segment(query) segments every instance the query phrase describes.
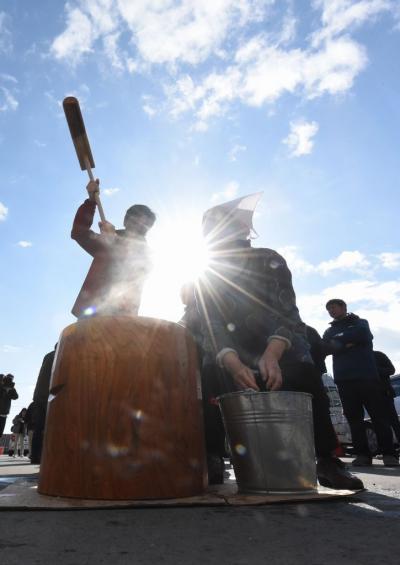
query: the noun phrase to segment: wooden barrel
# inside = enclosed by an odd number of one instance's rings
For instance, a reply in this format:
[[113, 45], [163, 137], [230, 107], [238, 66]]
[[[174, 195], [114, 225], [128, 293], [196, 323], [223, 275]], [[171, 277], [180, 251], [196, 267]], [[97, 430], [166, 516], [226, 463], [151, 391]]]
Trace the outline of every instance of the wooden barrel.
[[191, 337], [183, 327], [173, 323], [155, 319], [105, 316], [81, 320], [65, 329], [60, 337], [52, 375], [38, 490], [42, 494], [70, 497], [117, 500], [187, 497], [202, 493], [206, 483], [206, 472], [199, 379], [196, 347]]

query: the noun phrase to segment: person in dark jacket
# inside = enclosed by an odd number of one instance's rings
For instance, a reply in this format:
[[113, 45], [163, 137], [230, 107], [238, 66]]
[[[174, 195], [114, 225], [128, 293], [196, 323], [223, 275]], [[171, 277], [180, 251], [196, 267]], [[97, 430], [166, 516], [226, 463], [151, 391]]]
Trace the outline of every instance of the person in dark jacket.
[[110, 222], [99, 223], [101, 235], [91, 230], [96, 208], [95, 194], [99, 192], [99, 181], [89, 181], [87, 188], [90, 197], [78, 208], [74, 221], [71, 236], [79, 245], [94, 258], [81, 290], [72, 309], [72, 313], [78, 318], [86, 315], [105, 314], [137, 315], [140, 304], [143, 285], [150, 270], [151, 264], [149, 253], [145, 237], [147, 232], [154, 224], [156, 216], [147, 206], [138, 204], [130, 207], [125, 214], [124, 223], [125, 229], [116, 230]]
[[389, 377], [395, 373], [395, 368], [387, 355], [379, 351], [374, 351], [375, 359], [378, 371], [383, 387], [387, 408], [388, 419], [399, 444], [400, 444], [400, 423], [394, 402], [395, 393]]
[[5, 428], [7, 417], [10, 411], [11, 401], [18, 399], [18, 394], [15, 388], [14, 379], [13, 375], [9, 374], [6, 375], [2, 374], [0, 376], [0, 439], [2, 436]]
[[373, 337], [367, 321], [352, 313], [347, 313], [347, 304], [341, 299], [330, 299], [325, 306], [333, 320], [330, 328], [325, 331], [323, 338], [333, 356], [333, 372], [343, 406], [344, 413], [349, 423], [354, 449], [357, 456], [352, 463], [355, 466], [372, 465], [372, 456], [369, 449], [364, 420], [364, 408], [368, 411], [377, 434], [379, 445], [383, 455], [383, 461], [386, 466], [398, 466], [399, 462], [395, 451], [391, 429], [387, 418], [385, 401], [373, 352]]
[[346, 471], [342, 462], [332, 455], [336, 445], [336, 436], [330, 419], [329, 402], [319, 373], [312, 361], [304, 324], [299, 315], [290, 271], [283, 257], [273, 250], [252, 248], [249, 238], [251, 233], [253, 212], [260, 195], [255, 194], [213, 207], [203, 215], [203, 232], [208, 240], [211, 253], [211, 266], [200, 280], [196, 295], [201, 320], [204, 343], [204, 361], [203, 374], [207, 369], [209, 379], [216, 379], [222, 374], [221, 389], [225, 392], [247, 389], [257, 391], [261, 389], [298, 391], [312, 393], [316, 452], [318, 457], [317, 473], [320, 483], [333, 488], [362, 488], [362, 482]]
[[32, 442], [34, 430], [34, 414], [35, 406], [34, 402], [31, 402], [28, 407], [25, 416], [26, 431], [28, 438], [29, 459], [32, 455]]
[[15, 416], [13, 420], [12, 432], [15, 436], [14, 451], [14, 458], [19, 454], [20, 458], [24, 456], [24, 439], [27, 433], [26, 418], [27, 409], [23, 408], [20, 413]]
[[181, 290], [181, 300], [185, 307], [184, 313], [179, 323], [190, 331], [197, 345], [199, 363], [202, 387], [202, 397], [203, 419], [205, 433], [209, 484], [222, 484], [224, 475], [224, 465], [223, 458], [226, 454], [226, 436], [218, 403], [217, 397], [224, 392], [221, 386], [221, 375], [217, 367], [203, 364], [204, 358], [203, 336], [202, 331], [200, 314], [197, 305], [195, 293], [195, 286], [193, 282], [189, 282], [184, 284]]
[[202, 339], [201, 334], [201, 328], [199, 314], [197, 307], [195, 295], [195, 284], [191, 281], [187, 281], [182, 287], [180, 293], [181, 300], [184, 307], [184, 313], [178, 323], [189, 330], [197, 344], [199, 348], [199, 352], [201, 352], [201, 343]]
[[326, 355], [326, 350], [325, 343], [320, 335], [316, 329], [306, 324], [306, 334], [308, 342], [310, 346], [310, 353], [313, 361], [321, 376], [327, 372], [325, 361]]
[[37, 380], [33, 396], [32, 422], [33, 424], [32, 447], [30, 457], [32, 464], [40, 464], [41, 457], [46, 416], [52, 370], [57, 346], [56, 343], [54, 350], [48, 353], [44, 356]]

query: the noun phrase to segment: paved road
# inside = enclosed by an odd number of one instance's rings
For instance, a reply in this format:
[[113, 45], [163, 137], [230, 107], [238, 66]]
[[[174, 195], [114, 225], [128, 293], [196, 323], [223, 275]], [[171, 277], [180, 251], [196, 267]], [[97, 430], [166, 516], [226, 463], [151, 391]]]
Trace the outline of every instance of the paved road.
[[[381, 461], [375, 460], [375, 465], [358, 473], [368, 488], [367, 492], [349, 502], [335, 501], [255, 507], [226, 508], [215, 507], [64, 511], [0, 511], [0, 561], [2, 565], [38, 564], [43, 565], [114, 565], [171, 564], [288, 565], [398, 565], [400, 561], [400, 470], [383, 468]], [[26, 463], [0, 456], [0, 481], [11, 480], [13, 476], [32, 474], [38, 470]]]

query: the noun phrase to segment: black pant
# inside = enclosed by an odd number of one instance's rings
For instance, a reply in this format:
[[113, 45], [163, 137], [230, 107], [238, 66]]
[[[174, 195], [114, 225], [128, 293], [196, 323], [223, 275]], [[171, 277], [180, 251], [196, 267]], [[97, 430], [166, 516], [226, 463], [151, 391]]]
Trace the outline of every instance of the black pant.
[[[283, 385], [281, 390], [303, 392], [312, 394], [314, 434], [316, 453], [318, 457], [329, 457], [336, 447], [337, 443], [336, 435], [330, 418], [329, 401], [318, 370], [310, 363], [295, 363], [282, 365]], [[231, 377], [213, 365], [208, 365], [202, 372], [203, 396], [203, 406], [205, 426], [206, 448], [208, 453], [223, 456], [225, 435], [222, 420], [219, 409], [213, 398], [221, 394], [237, 390]]]
[[371, 456], [367, 439], [364, 418], [364, 408], [367, 410], [375, 430], [380, 449], [384, 455], [391, 455], [395, 453], [392, 432], [387, 413], [386, 401], [380, 381], [363, 379], [365, 380], [357, 380], [341, 382], [337, 383], [339, 392], [343, 406], [344, 415], [348, 421], [350, 427], [355, 454]]
[[34, 428], [32, 440], [32, 446], [31, 459], [32, 463], [39, 464], [41, 457], [43, 441], [43, 437], [45, 424], [47, 408], [47, 404], [45, 403], [35, 402], [33, 410], [33, 416]]
[[400, 443], [400, 422], [395, 405], [394, 400], [394, 389], [389, 385], [388, 387], [384, 382], [383, 390], [385, 399], [386, 407], [386, 413], [391, 427], [396, 437], [398, 445]]
[[0, 416], [0, 438], [2, 437], [4, 430], [7, 418], [7, 416]]

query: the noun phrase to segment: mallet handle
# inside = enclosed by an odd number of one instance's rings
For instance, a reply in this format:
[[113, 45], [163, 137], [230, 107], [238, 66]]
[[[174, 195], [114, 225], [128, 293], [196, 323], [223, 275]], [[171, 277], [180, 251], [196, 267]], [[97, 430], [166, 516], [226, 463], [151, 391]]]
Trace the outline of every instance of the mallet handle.
[[[98, 193], [95, 194], [95, 199], [99, 214], [102, 222], [106, 222], [108, 220], [106, 220], [100, 197]], [[89, 158], [86, 156], [84, 157], [86, 170], [91, 181], [95, 181], [90, 164]]]

